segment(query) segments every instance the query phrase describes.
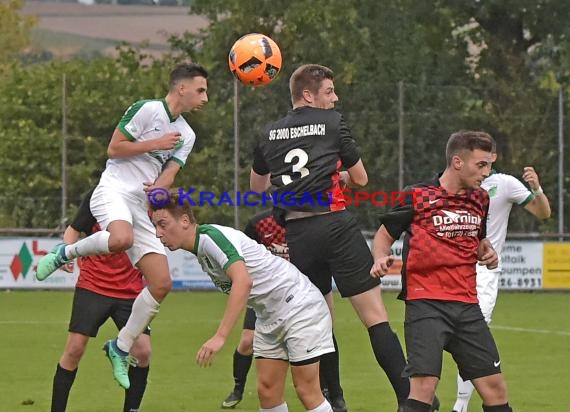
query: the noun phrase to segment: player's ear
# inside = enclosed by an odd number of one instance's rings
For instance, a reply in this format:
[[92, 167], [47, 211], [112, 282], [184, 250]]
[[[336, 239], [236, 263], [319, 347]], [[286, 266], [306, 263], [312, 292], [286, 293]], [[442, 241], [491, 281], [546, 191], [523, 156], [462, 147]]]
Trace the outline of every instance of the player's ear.
[[303, 97], [306, 102], [310, 104], [314, 103], [313, 102], [313, 97], [311, 92], [307, 89], [303, 90]]
[[463, 161], [458, 155], [454, 155], [452, 158], [452, 167], [453, 165], [454, 169], [459, 170], [461, 169], [464, 162]]

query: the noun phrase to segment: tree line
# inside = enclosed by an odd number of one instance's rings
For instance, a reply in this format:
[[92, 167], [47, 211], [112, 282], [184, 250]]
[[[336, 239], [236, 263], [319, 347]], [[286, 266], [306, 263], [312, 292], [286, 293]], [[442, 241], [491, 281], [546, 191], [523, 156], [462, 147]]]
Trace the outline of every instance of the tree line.
[[[20, 0], [10, 0], [0, 14], [0, 39], [13, 38], [0, 49], [0, 173], [3, 183], [0, 193], [0, 227], [54, 227], [60, 224], [63, 78], [65, 74], [68, 194], [68, 216], [72, 216], [83, 194], [94, 184], [106, 158], [106, 147], [113, 130], [124, 111], [134, 100], [165, 96], [169, 71], [179, 61], [194, 60], [209, 70], [209, 103], [203, 112], [188, 117], [198, 136], [194, 152], [176, 182], [179, 186], [220, 193], [233, 190], [233, 112], [234, 98], [233, 79], [227, 67], [227, 55], [233, 42], [247, 32], [261, 32], [276, 40], [283, 54], [283, 67], [278, 79], [268, 86], [254, 89], [239, 86], [240, 159], [239, 188], [246, 191], [256, 135], [263, 125], [283, 115], [290, 107], [287, 78], [300, 63], [321, 63], [334, 69], [339, 111], [343, 112], [362, 151], [362, 158], [370, 176], [368, 190], [399, 190], [398, 138], [404, 135], [404, 185], [422, 180], [444, 168], [444, 143], [452, 132], [462, 129], [486, 130], [496, 138], [500, 154], [497, 169], [520, 176], [525, 165], [533, 165], [538, 171], [544, 190], [552, 201], [553, 216], [557, 215], [559, 91], [569, 94], [570, 3], [564, 0], [486, 0], [416, 2], [409, 0], [360, 1], [356, 0], [193, 0], [191, 12], [208, 17], [210, 26], [197, 34], [187, 33], [170, 39], [170, 52], [155, 59], [126, 44], [119, 46], [117, 56], [63, 61], [53, 60], [31, 64], [24, 51], [34, 22], [19, 16]], [[542, 224], [520, 212], [513, 213], [511, 231], [557, 231], [556, 217]], [[198, 210], [200, 220], [232, 225], [234, 211], [231, 206], [205, 207]], [[375, 230], [381, 208], [368, 204], [354, 209], [364, 229]], [[243, 206], [240, 210], [242, 223], [257, 210]], [[570, 181], [565, 175], [565, 187]]]

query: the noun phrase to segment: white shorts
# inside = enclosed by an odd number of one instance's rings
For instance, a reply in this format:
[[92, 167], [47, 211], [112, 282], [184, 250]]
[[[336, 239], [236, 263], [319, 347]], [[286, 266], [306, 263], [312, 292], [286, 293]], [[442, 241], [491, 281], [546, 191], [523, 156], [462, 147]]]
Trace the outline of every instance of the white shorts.
[[491, 316], [497, 301], [499, 278], [501, 271], [496, 269], [492, 270], [487, 269], [485, 266], [477, 265], [477, 273], [476, 277], [477, 283], [477, 294], [481, 310], [486, 322], [491, 324]]
[[258, 321], [255, 328], [253, 346], [254, 356], [270, 359], [279, 359], [291, 362], [299, 362], [317, 357], [326, 353], [334, 352], [334, 346], [332, 338], [332, 321], [328, 307], [321, 293], [315, 287], [311, 289], [296, 308], [291, 309], [288, 317], [269, 324], [262, 324]]
[[121, 220], [129, 222], [133, 227], [133, 245], [127, 252], [134, 266], [144, 255], [150, 253], [156, 253], [166, 255], [164, 247], [160, 241], [156, 236], [156, 232], [148, 214], [148, 209], [144, 197], [139, 198], [129, 195], [109, 186], [98, 185], [94, 191], [91, 198], [90, 205], [91, 212], [96, 219], [102, 230], [105, 230], [110, 223], [114, 221]]

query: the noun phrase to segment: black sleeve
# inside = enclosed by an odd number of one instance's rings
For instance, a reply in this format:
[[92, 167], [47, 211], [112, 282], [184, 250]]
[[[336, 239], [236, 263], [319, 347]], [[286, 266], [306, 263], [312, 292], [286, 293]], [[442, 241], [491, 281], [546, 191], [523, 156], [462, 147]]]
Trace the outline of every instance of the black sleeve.
[[244, 230], [244, 233], [249, 237], [259, 243], [261, 243], [256, 230], [255, 229], [255, 225], [254, 220], [255, 222], [255, 215], [253, 218], [249, 220]]
[[93, 216], [90, 209], [90, 201], [94, 188], [87, 193], [83, 199], [81, 204], [75, 216], [73, 221], [70, 226], [77, 231], [89, 235], [92, 233], [92, 229], [96, 222], [96, 220]]
[[404, 199], [401, 201], [396, 201], [394, 206], [386, 213], [380, 216], [380, 224], [383, 224], [392, 238], [399, 239], [402, 233], [406, 231], [410, 226], [414, 216], [414, 209], [413, 205], [414, 197], [414, 191], [412, 187], [408, 187], [404, 189], [405, 195]]
[[268, 166], [263, 155], [262, 149], [258, 143], [254, 150], [253, 156], [254, 158], [252, 168], [255, 173], [262, 176], [267, 175], [270, 171]]
[[351, 132], [343, 117], [341, 114], [339, 127], [340, 139], [340, 156], [342, 163], [345, 168], [349, 168], [355, 165], [360, 159], [360, 153], [356, 142], [352, 136]]

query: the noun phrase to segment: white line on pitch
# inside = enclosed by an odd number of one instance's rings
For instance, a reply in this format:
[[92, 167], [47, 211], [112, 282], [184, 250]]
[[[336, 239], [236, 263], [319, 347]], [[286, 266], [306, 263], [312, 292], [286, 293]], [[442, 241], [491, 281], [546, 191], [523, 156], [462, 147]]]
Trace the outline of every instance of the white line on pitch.
[[570, 336], [570, 332], [564, 331], [559, 331], [539, 329], [526, 328], [495, 325], [491, 325], [490, 328], [493, 329], [520, 332], [535, 333], [544, 334], [548, 334], [564, 336]]

